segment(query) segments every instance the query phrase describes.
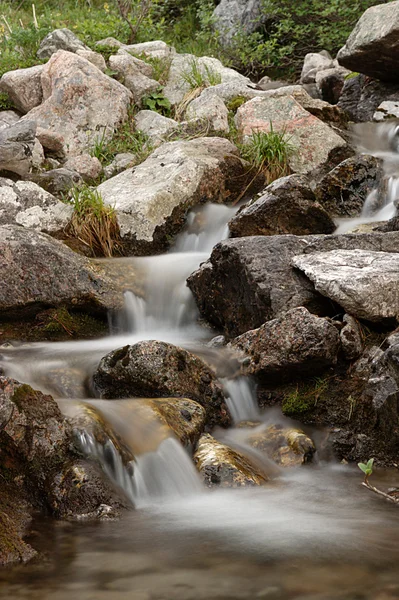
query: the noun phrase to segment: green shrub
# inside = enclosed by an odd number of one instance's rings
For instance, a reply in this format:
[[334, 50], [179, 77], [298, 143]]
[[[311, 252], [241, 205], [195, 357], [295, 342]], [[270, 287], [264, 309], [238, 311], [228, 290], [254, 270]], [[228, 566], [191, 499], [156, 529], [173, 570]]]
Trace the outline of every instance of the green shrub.
[[7, 93], [0, 93], [0, 111], [5, 110], [12, 110], [14, 107], [12, 102], [9, 97]]
[[163, 95], [162, 88], [159, 88], [159, 90], [152, 93], [142, 99], [142, 108], [150, 110], [155, 111], [166, 117], [170, 117], [171, 113], [171, 105], [169, 100]]

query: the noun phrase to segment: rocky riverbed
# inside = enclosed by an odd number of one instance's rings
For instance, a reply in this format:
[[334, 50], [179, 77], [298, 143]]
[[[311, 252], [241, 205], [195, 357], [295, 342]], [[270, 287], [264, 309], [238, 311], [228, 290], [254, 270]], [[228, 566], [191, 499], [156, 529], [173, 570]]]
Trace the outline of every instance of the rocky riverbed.
[[[276, 598], [395, 598], [399, 581], [389, 562], [395, 562], [396, 509], [360, 487], [361, 475], [351, 463], [374, 458], [380, 484], [394, 503], [397, 496], [395, 471], [381, 471], [399, 462], [399, 233], [396, 213], [399, 170], [399, 85], [392, 73], [397, 60], [389, 48], [399, 29], [399, 1], [368, 9], [335, 60], [327, 52], [307, 54], [299, 82], [254, 82], [212, 57], [181, 54], [161, 40], [129, 46], [109, 37], [97, 48], [108, 46], [107, 56], [89, 49], [69, 30], [56, 30], [43, 39], [37, 56], [46, 63], [4, 74], [0, 83], [15, 109], [0, 112], [0, 470], [0, 565], [35, 562], [0, 573], [6, 597], [61, 598], [77, 591], [82, 599]], [[247, 145], [277, 133], [288, 144], [285, 164], [251, 161]], [[110, 154], [104, 151], [123, 131], [134, 135], [136, 151]], [[293, 583], [289, 560], [298, 574], [306, 560], [315, 561], [308, 584]], [[52, 568], [59, 569], [63, 589], [59, 595]], [[322, 571], [336, 561], [337, 580]], [[347, 582], [346, 565], [349, 561], [358, 577]], [[388, 558], [384, 568], [375, 556], [385, 547]], [[367, 578], [370, 564], [379, 572], [371, 584]], [[148, 547], [153, 534], [157, 568]], [[207, 586], [199, 562], [209, 566]], [[42, 584], [43, 564], [52, 569]]]

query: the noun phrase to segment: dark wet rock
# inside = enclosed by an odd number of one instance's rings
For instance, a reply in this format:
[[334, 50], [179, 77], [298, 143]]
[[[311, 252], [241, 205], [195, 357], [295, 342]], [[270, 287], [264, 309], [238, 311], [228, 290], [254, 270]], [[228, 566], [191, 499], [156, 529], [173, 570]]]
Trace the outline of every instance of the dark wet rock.
[[36, 123], [32, 120], [27, 121], [21, 121], [0, 130], [0, 171], [9, 171], [23, 177], [28, 175], [33, 163], [33, 155], [35, 143]]
[[341, 65], [356, 72], [360, 72], [377, 79], [398, 82], [397, 66], [399, 58], [398, 42], [399, 38], [399, 2], [387, 2], [368, 8], [360, 18], [343, 47], [336, 56]]
[[232, 237], [238, 237], [260, 235], [277, 235], [289, 233], [296, 235], [303, 235], [315, 233], [332, 233], [336, 226], [326, 211], [316, 200], [314, 194], [305, 178], [298, 175], [292, 175], [277, 180], [268, 186], [262, 196], [246, 205], [237, 213], [229, 223], [229, 227]]
[[117, 308], [121, 305], [122, 298], [115, 290], [112, 283], [102, 272], [101, 268], [75, 253], [60, 242], [42, 233], [14, 225], [0, 226], [0, 267], [2, 275], [2, 284], [0, 290], [0, 307], [3, 318], [30, 316], [47, 307], [66, 306], [105, 315], [108, 309]]
[[202, 476], [207, 487], [233, 488], [257, 486], [262, 485], [267, 482], [267, 476], [263, 473], [255, 466], [242, 454], [220, 442], [208, 434], [203, 434], [200, 439], [194, 457], [194, 461], [198, 470]]
[[294, 269], [291, 262], [295, 255], [327, 252], [338, 249], [347, 250], [370, 250], [380, 252], [397, 253], [399, 248], [399, 233], [390, 233], [354, 234], [319, 236], [258, 236], [232, 239], [221, 242], [214, 249], [209, 260], [188, 278], [188, 284], [193, 293], [202, 316], [217, 327], [223, 329], [228, 336], [234, 337], [244, 332], [258, 327], [289, 309], [301, 306], [320, 316], [333, 316], [337, 314], [337, 306], [321, 296], [307, 278], [303, 277], [299, 270]]
[[378, 81], [370, 78], [365, 75], [361, 74], [347, 79], [346, 78], [338, 104], [347, 114], [350, 119], [355, 122], [364, 122], [371, 121], [376, 110], [381, 102], [390, 100], [395, 101], [399, 100], [399, 85], [397, 84]]
[[345, 69], [338, 67], [333, 68], [320, 71], [316, 74], [316, 85], [320, 95], [323, 100], [333, 105], [337, 104], [340, 98], [345, 81], [345, 77], [348, 73]]
[[357, 249], [358, 250], [336, 250], [328, 252], [317, 252], [308, 256], [298, 256], [293, 258], [293, 265], [303, 271], [314, 284], [315, 289], [341, 306], [350, 314], [358, 318], [376, 322], [396, 319], [399, 315], [399, 255], [394, 253], [369, 251]]
[[0, 463], [8, 478], [19, 482], [31, 505], [58, 516], [79, 517], [83, 514], [91, 513], [102, 504], [111, 504], [116, 508], [121, 507], [122, 503], [105, 479], [101, 480], [95, 465], [82, 463], [77, 455], [69, 422], [65, 419], [53, 398], [7, 377], [0, 377]]
[[27, 562], [36, 556], [37, 552], [27, 543], [22, 538], [27, 534], [31, 519], [31, 508], [26, 500], [22, 491], [18, 486], [9, 482], [6, 485], [3, 480], [0, 484], [0, 566], [4, 566], [20, 562]]
[[343, 352], [347, 360], [355, 360], [360, 357], [364, 349], [364, 335], [361, 327], [358, 321], [353, 317], [351, 315], [345, 314], [343, 318], [344, 327], [341, 329], [340, 334], [341, 343]]
[[243, 367], [245, 374], [256, 376], [259, 380], [270, 381], [274, 380], [281, 381], [314, 375], [336, 364], [338, 353], [340, 349], [340, 341], [337, 329], [328, 319], [315, 316], [302, 306], [289, 311], [276, 319], [269, 321], [256, 330], [248, 331], [231, 342], [231, 346], [243, 352], [250, 357], [250, 362]]
[[204, 362], [192, 354], [181, 348], [163, 342], [153, 341], [144, 341], [111, 352], [102, 359], [93, 377], [94, 387], [102, 398], [148, 397], [152, 398], [161, 397], [179, 396], [193, 399], [205, 408], [207, 416], [207, 423], [211, 425], [218, 424], [224, 426], [228, 425], [230, 420], [221, 386], [211, 371]]
[[255, 449], [265, 453], [274, 461], [279, 465], [283, 467], [291, 467], [298, 466], [312, 462], [316, 449], [315, 445], [312, 439], [302, 431], [292, 427], [288, 428], [277, 424], [256, 428], [250, 433], [246, 439], [246, 443]]
[[380, 161], [373, 156], [366, 155], [362, 154], [357, 156], [348, 158], [333, 169], [318, 183], [314, 191], [316, 198], [323, 208], [333, 217], [351, 217], [359, 215], [363, 207], [365, 201], [369, 193], [380, 184], [383, 174], [382, 167]]

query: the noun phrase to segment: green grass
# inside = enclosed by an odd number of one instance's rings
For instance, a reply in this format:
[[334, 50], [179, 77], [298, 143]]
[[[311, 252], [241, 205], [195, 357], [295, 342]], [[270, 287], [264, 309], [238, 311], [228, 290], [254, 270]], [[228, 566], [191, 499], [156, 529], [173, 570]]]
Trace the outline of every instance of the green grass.
[[214, 71], [206, 65], [202, 68], [196, 59], [192, 59], [189, 65], [182, 74], [182, 79], [189, 85], [190, 89], [195, 89], [203, 87], [207, 87], [217, 85], [221, 83], [222, 79], [220, 74]]
[[290, 173], [289, 160], [290, 156], [296, 151], [285, 131], [275, 131], [271, 122], [269, 132], [257, 131], [253, 132], [249, 140], [241, 145], [241, 155], [245, 160], [249, 161], [258, 172], [263, 172], [268, 183], [278, 178], [286, 175]]

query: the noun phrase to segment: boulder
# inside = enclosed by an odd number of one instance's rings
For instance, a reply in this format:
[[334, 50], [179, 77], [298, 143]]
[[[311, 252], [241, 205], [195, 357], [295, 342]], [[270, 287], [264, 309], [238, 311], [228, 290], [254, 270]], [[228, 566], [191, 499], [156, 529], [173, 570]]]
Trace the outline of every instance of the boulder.
[[304, 61], [300, 78], [300, 84], [306, 84], [315, 83], [316, 79], [317, 73], [334, 67], [334, 61], [327, 51], [323, 51], [319, 53], [309, 53], [305, 55]]
[[334, 105], [338, 104], [345, 82], [345, 78], [351, 73], [342, 67], [334, 67], [317, 72], [315, 81], [318, 92], [322, 100]]
[[75, 253], [60, 242], [42, 233], [14, 225], [0, 226], [0, 265], [2, 276], [2, 285], [0, 291], [0, 308], [3, 318], [14, 316], [29, 316], [46, 307], [66, 306], [105, 315], [109, 309], [118, 308], [122, 303], [122, 299], [117, 293], [108, 279], [103, 275], [100, 267], [92, 265], [90, 261]]
[[27, 227], [50, 234], [55, 235], [63, 233], [69, 223], [72, 216], [73, 210], [72, 206], [66, 204], [60, 201], [33, 182], [24, 181], [19, 181], [15, 183], [10, 180], [0, 178], [0, 225], [13, 224], [21, 225]]
[[351, 121], [358, 122], [367, 122], [372, 120], [374, 113], [380, 104], [385, 101], [399, 101], [399, 85], [391, 82], [383, 82], [371, 79], [362, 74], [346, 79], [341, 94], [338, 104], [339, 107], [346, 112]]
[[335, 224], [321, 205], [317, 202], [314, 194], [305, 178], [299, 175], [291, 175], [277, 180], [268, 186], [262, 196], [242, 207], [229, 223], [230, 232], [232, 237], [238, 237], [260, 235], [277, 235], [290, 233], [296, 235], [300, 235], [316, 233], [333, 233], [335, 229]]
[[395, 253], [358, 250], [336, 250], [327, 252], [317, 252], [309, 256], [298, 256], [293, 258], [293, 265], [305, 273], [314, 284], [317, 291], [331, 299], [341, 306], [349, 313], [357, 318], [375, 322], [398, 318], [399, 312], [399, 255]]
[[93, 51], [89, 49], [80, 48], [76, 52], [77, 55], [82, 57], [90, 62], [104, 73], [107, 69], [107, 65], [103, 56], [99, 53]]
[[82, 183], [82, 179], [78, 172], [62, 167], [43, 172], [34, 174], [29, 177], [31, 179], [52, 194], [59, 195], [69, 191], [71, 189]]
[[102, 167], [101, 163], [98, 158], [91, 156], [86, 153], [77, 156], [68, 158], [68, 160], [64, 163], [63, 168], [78, 173], [84, 181], [89, 182], [89, 183], [96, 179], [101, 175], [102, 171]]
[[222, 388], [211, 371], [203, 361], [181, 348], [163, 342], [151, 341], [144, 341], [131, 346], [126, 346], [110, 353], [103, 358], [93, 376], [93, 382], [95, 390], [103, 398], [150, 397], [149, 398], [179, 396], [194, 400], [205, 408], [208, 425], [218, 424], [226, 427], [230, 421]]
[[228, 43], [237, 31], [243, 32], [248, 34], [254, 32], [262, 24], [262, 4], [261, 0], [222, 0], [215, 9], [212, 16], [214, 26], [221, 38], [222, 42]]
[[4, 111], [0, 111], [0, 131], [3, 129], [15, 124], [21, 119], [20, 115], [16, 112], [12, 110], [6, 110]]
[[[151, 41], [128, 45], [122, 44], [118, 46], [123, 49], [124, 49], [133, 55], [140, 58], [141, 57], [165, 60], [163, 59], [169, 59], [177, 53], [174, 48], [161, 40], [154, 40], [156, 41]], [[106, 42], [106, 40], [97, 43], [101, 44]]]
[[28, 493], [31, 503], [58, 517], [79, 517], [90, 514], [105, 501], [120, 508], [122, 504], [96, 467], [78, 459], [76, 451], [73, 446], [72, 432], [68, 422], [62, 415], [58, 406], [51, 396], [44, 395], [28, 386], [6, 377], [0, 377], [0, 456], [2, 464], [6, 463], [9, 479], [19, 480], [19, 485]]
[[166, 140], [169, 135], [179, 127], [179, 123], [173, 119], [164, 116], [152, 110], [141, 110], [135, 116], [135, 125], [137, 130], [147, 135], [152, 145], [159, 145], [162, 141]]
[[167, 82], [163, 90], [163, 94], [170, 102], [172, 106], [176, 106], [182, 102], [188, 92], [195, 87], [199, 88], [203, 85], [210, 86], [217, 84], [231, 82], [245, 85], [251, 81], [231, 68], [224, 67], [218, 59], [204, 56], [199, 58], [190, 54], [177, 54], [172, 59]]
[[85, 59], [70, 52], [59, 50], [54, 54], [43, 68], [41, 79], [43, 91], [43, 103], [29, 112], [22, 120], [31, 120], [36, 121], [38, 127], [55, 132], [63, 137], [63, 141], [65, 153], [70, 156], [75, 156], [94, 147], [97, 142], [109, 140], [117, 127], [125, 120], [131, 99], [131, 93], [121, 84], [104, 74], [91, 63]]
[[358, 216], [361, 212], [367, 197], [373, 190], [379, 186], [383, 177], [383, 172], [381, 162], [373, 156], [365, 154], [361, 154], [347, 159], [338, 165], [323, 177], [317, 184], [314, 190], [315, 196], [322, 207], [333, 217], [353, 217]]
[[35, 107], [40, 105], [43, 99], [43, 94], [41, 82], [41, 74], [43, 70], [43, 65], [39, 65], [28, 68], [6, 72], [0, 79], [0, 92], [6, 92], [17, 110], [24, 114], [28, 112]]
[[294, 256], [299, 254], [310, 255], [316, 252], [323, 253], [339, 249], [348, 250], [370, 250], [380, 252], [397, 253], [399, 246], [399, 233], [391, 233], [353, 234], [297, 237], [292, 235], [276, 236], [255, 236], [226, 240], [216, 245], [209, 260], [188, 278], [187, 282], [193, 293], [201, 314], [206, 319], [232, 337], [261, 326], [265, 322], [277, 317], [288, 310], [302, 305], [320, 316], [335, 316], [339, 309], [315, 290], [314, 286], [298, 269], [294, 269], [291, 263]]
[[338, 53], [337, 58], [340, 64], [349, 69], [380, 80], [391, 81], [395, 82], [399, 80], [396, 70], [399, 57], [398, 43], [399, 37], [399, 1], [394, 1], [372, 6], [365, 11], [355, 26], [344, 46]]
[[261, 131], [270, 132], [271, 127], [278, 132], [284, 132], [292, 150], [288, 158], [289, 165], [293, 172], [305, 174], [326, 169], [330, 169], [352, 153], [349, 149], [345, 141], [324, 123], [302, 107], [292, 96], [286, 95], [282, 96], [272, 96], [261, 98], [255, 98], [247, 102], [238, 109], [236, 116], [236, 123], [240, 137], [245, 142], [249, 140], [252, 133]]
[[34, 161], [33, 157], [35, 145], [36, 124], [33, 120], [25, 121], [20, 120], [14, 124], [0, 130], [0, 171], [9, 171], [23, 177], [28, 176]]
[[172, 142], [164, 144], [154, 152], [140, 165], [127, 170], [101, 184], [97, 189], [106, 204], [115, 208], [122, 241], [126, 251], [135, 254], [147, 254], [165, 250], [173, 237], [181, 228], [184, 223], [186, 213], [189, 208], [207, 201], [217, 202], [232, 201], [241, 190], [245, 182], [245, 168], [239, 157], [236, 147], [227, 140], [220, 138], [200, 138], [187, 141]]
[[53, 131], [39, 127], [36, 132], [36, 136], [39, 141], [48, 154], [52, 154], [52, 158], [65, 159], [64, 137], [60, 134], [55, 131]]
[[383, 101], [377, 108], [373, 115], [373, 121], [380, 122], [389, 119], [399, 119], [399, 99], [394, 101]]
[[126, 50], [120, 49], [117, 54], [111, 55], [109, 59], [109, 64], [111, 69], [116, 72], [119, 81], [132, 92], [133, 98], [136, 104], [140, 104], [143, 98], [158, 90], [159, 86], [159, 82], [143, 74], [143, 69], [137, 65], [137, 59], [129, 54]]
[[25, 563], [37, 556], [37, 552], [26, 542], [22, 539], [27, 535], [31, 519], [31, 508], [19, 486], [3, 482], [0, 486], [0, 566], [2, 567], [10, 565], [14, 563]]
[[254, 376], [258, 379], [267, 382], [275, 381], [279, 382], [317, 374], [336, 364], [340, 345], [339, 333], [336, 328], [328, 319], [315, 316], [305, 308], [299, 307], [290, 310], [276, 319], [267, 322], [257, 329], [249, 331], [234, 339], [231, 343], [232, 347], [245, 353], [251, 360], [244, 363], [243, 368], [245, 374]]
[[114, 176], [127, 169], [134, 166], [137, 161], [136, 155], [132, 153], [121, 153], [116, 155], [110, 164], [106, 166], [103, 170], [104, 174], [107, 179]]
[[194, 454], [194, 462], [204, 481], [207, 487], [236, 488], [257, 486], [265, 484], [267, 480], [266, 474], [262, 473], [259, 468], [253, 465], [244, 455], [220, 442], [208, 434], [203, 434], [200, 439], [196, 450]]
[[340, 332], [341, 345], [345, 358], [350, 361], [358, 359], [363, 353], [365, 342], [365, 337], [358, 321], [353, 317], [351, 315], [345, 314], [343, 320], [344, 325]]
[[302, 431], [291, 427], [286, 427], [278, 424], [258, 427], [251, 430], [245, 442], [255, 449], [265, 454], [280, 466], [285, 467], [295, 467], [312, 462], [316, 449], [315, 445], [312, 439]]
[[47, 34], [40, 44], [37, 54], [38, 58], [43, 59], [48, 59], [59, 50], [69, 51], [67, 52], [75, 53], [79, 50], [90, 50], [73, 32], [66, 28], [57, 29]]
[[185, 112], [185, 117], [187, 120], [200, 119], [208, 123], [211, 131], [229, 133], [228, 110], [222, 99], [216, 95], [209, 95], [203, 96], [201, 95], [191, 102], [190, 102]]

